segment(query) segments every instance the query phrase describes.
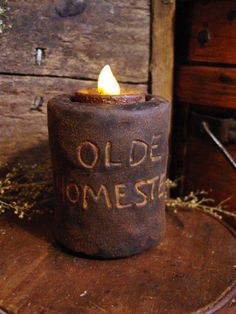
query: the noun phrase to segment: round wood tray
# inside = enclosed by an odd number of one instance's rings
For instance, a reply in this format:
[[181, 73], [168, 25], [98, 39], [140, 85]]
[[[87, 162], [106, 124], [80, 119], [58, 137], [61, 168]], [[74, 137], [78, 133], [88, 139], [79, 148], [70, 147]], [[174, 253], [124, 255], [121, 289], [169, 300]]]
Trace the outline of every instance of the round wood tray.
[[139, 255], [124, 259], [114, 260], [94, 260], [71, 255], [54, 242], [50, 229], [51, 217], [38, 218], [37, 221], [21, 221], [9, 216], [2, 216], [0, 220], [0, 313], [61, 313], [65, 314], [92, 313], [169, 313], [213, 313], [223, 307], [218, 313], [236, 313], [236, 306], [234, 300], [224, 305], [235, 296], [236, 246], [235, 235], [221, 223], [206, 215], [198, 212], [186, 212], [182, 211], [177, 214], [167, 214], [167, 235], [160, 245]]

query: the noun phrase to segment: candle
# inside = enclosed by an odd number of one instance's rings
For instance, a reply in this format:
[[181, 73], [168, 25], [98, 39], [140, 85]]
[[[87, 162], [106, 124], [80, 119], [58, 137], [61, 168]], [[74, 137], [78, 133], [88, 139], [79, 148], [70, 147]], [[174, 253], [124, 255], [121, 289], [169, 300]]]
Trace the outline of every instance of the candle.
[[99, 76], [97, 89], [80, 90], [71, 95], [59, 95], [48, 102], [48, 118], [49, 138], [55, 183], [56, 201], [54, 228], [56, 239], [72, 251], [100, 258], [113, 258], [129, 256], [143, 251], [158, 243], [163, 238], [165, 227], [165, 203], [164, 194], [168, 149], [169, 111], [169, 103], [161, 97], [146, 95], [137, 91], [122, 91], [109, 66], [105, 66]]
[[91, 104], [101, 103], [106, 104], [113, 104], [122, 105], [134, 103], [141, 102], [145, 101], [145, 95], [141, 93], [136, 93], [132, 91], [121, 91], [119, 84], [113, 74], [109, 65], [105, 65], [101, 71], [99, 75], [98, 80], [97, 89], [86, 89], [79, 91], [75, 92], [75, 99], [78, 101]]

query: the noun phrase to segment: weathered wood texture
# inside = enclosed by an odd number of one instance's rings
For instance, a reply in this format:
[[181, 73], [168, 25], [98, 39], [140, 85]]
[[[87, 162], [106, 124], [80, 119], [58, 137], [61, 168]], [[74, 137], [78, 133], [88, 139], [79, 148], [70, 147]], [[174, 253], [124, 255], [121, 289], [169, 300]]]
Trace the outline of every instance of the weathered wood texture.
[[[236, 172], [224, 155], [213, 142], [209, 137], [209, 136], [201, 131], [201, 121], [207, 121], [212, 132], [221, 140], [219, 131], [214, 124], [211, 119], [207, 120], [210, 112], [203, 114], [196, 114], [192, 108], [189, 115], [188, 142], [186, 156], [186, 162], [184, 175], [185, 187], [185, 192], [200, 189], [208, 191], [210, 196], [218, 202], [229, 199], [226, 205], [228, 205], [228, 210], [232, 210], [235, 211], [236, 203]], [[235, 161], [236, 159], [236, 146], [234, 142], [223, 143], [224, 145]], [[236, 121], [236, 111], [227, 114], [228, 116]], [[211, 110], [211, 116], [217, 118], [218, 113]], [[222, 112], [219, 113], [223, 116], [228, 112]], [[235, 221], [232, 222], [236, 228]]]
[[[235, 188], [236, 182], [236, 176], [235, 172], [223, 154], [212, 142], [210, 138], [200, 133], [201, 126], [199, 122], [198, 131], [200, 132], [196, 135], [197, 130], [193, 130], [193, 122], [190, 120], [192, 107], [195, 112], [202, 112], [211, 117], [228, 118], [236, 120], [236, 111], [231, 109], [236, 109], [236, 69], [230, 68], [182, 65], [177, 67], [176, 78], [176, 98], [181, 104], [177, 103], [174, 131], [177, 137], [174, 145], [175, 159], [173, 163], [175, 176], [180, 177], [181, 182], [184, 186], [185, 193], [192, 190], [203, 189], [211, 192], [209, 195], [219, 202], [228, 198], [232, 197], [228, 203], [230, 210], [235, 210], [236, 202]], [[231, 143], [223, 144], [235, 160], [236, 158], [236, 148], [235, 144], [232, 140]], [[191, 104], [195, 106], [188, 106]]]
[[160, 0], [152, 0], [152, 50], [151, 67], [152, 89], [152, 94], [160, 95], [171, 101], [173, 96], [173, 78], [174, 56], [174, 27], [175, 5], [175, 0], [167, 2]]
[[[18, 221], [6, 216], [0, 218], [0, 243], [1, 247], [0, 264], [0, 307], [10, 313], [71, 313], [123, 313], [160, 313], [177, 314], [190, 313], [201, 309], [200, 313], [212, 313], [224, 305], [229, 299], [235, 295], [235, 237], [223, 225], [212, 218], [200, 213], [183, 212], [176, 215], [167, 214], [167, 234], [161, 245], [134, 257], [123, 259], [106, 261], [87, 259], [71, 255], [63, 250], [53, 241], [51, 233], [50, 219], [45, 217], [38, 221], [32, 222]], [[230, 303], [225, 309], [235, 311], [234, 303]]]
[[[210, 140], [203, 140], [192, 135], [189, 138], [189, 143], [186, 163], [185, 176], [185, 191], [191, 191], [200, 188], [209, 192], [209, 196], [214, 198], [218, 203], [229, 198], [231, 199], [225, 204], [228, 205], [228, 210], [235, 210], [236, 202], [236, 173], [223, 155]], [[226, 147], [235, 160], [236, 158], [236, 145], [227, 145]]]
[[[12, 27], [3, 31], [0, 42], [0, 103], [0, 147], [1, 153], [0, 160], [2, 164], [15, 155], [20, 158], [20, 152], [25, 151], [30, 159], [31, 148], [35, 146], [35, 154], [40, 155], [40, 152], [46, 144], [47, 135], [46, 116], [46, 103], [49, 98], [60, 93], [72, 92], [82, 87], [95, 87], [98, 74], [105, 63], [109, 63], [120, 82], [130, 82], [135, 85], [124, 85], [130, 89], [147, 91], [150, 50], [150, 14], [149, 1], [145, 0], [131, 1], [97, 1], [93, 0], [83, 1], [58, 0], [28, 1], [13, 1], [8, 1], [9, 10], [6, 14]], [[42, 111], [31, 110], [36, 97], [43, 97]], [[42, 65], [36, 65], [36, 48], [42, 48]], [[37, 146], [44, 141], [43, 147]]]
[[193, 13], [192, 13], [191, 32], [189, 44], [189, 60], [193, 61], [212, 62], [216, 63], [235, 64], [236, 56], [236, 4], [234, 0], [215, 0], [213, 1], [196, 1], [192, 7]]
[[176, 84], [175, 88], [178, 101], [188, 103], [199, 105], [203, 105], [226, 108], [236, 108], [236, 68], [209, 67], [205, 66], [195, 66], [181, 65], [176, 68]]
[[[198, 1], [181, 1], [177, 7], [176, 44], [177, 48], [176, 62], [177, 64], [175, 74], [176, 79], [175, 92], [176, 99], [175, 106], [174, 133], [176, 137], [173, 144], [174, 148], [173, 172], [176, 177], [181, 179], [181, 190], [187, 192], [198, 189], [211, 190], [211, 196], [218, 201], [222, 201], [233, 195], [229, 203], [229, 209], [235, 211], [236, 202], [235, 193], [236, 176], [233, 169], [222, 153], [203, 132], [201, 133], [202, 128], [200, 123], [194, 132], [193, 127], [193, 120], [190, 119], [192, 112], [222, 119], [236, 119], [236, 58], [235, 49], [236, 41], [235, 14], [236, 10], [235, 1], [231, 0], [222, 1], [218, 0]], [[236, 158], [235, 141], [232, 139], [224, 144], [235, 160]], [[235, 219], [231, 218], [230, 223], [235, 227]], [[229, 134], [234, 135], [233, 127]]]
[[[22, 154], [27, 155], [29, 159], [35, 158], [35, 154], [40, 155], [40, 149], [47, 151], [45, 142], [47, 142], [47, 126], [46, 105], [49, 98], [62, 93], [72, 93], [77, 89], [96, 86], [96, 82], [72, 79], [43, 77], [2, 75], [0, 79], [0, 147], [1, 151], [0, 158], [1, 163], [7, 162], [10, 158], [14, 158], [17, 154], [19, 159], [22, 158]], [[42, 97], [43, 101], [41, 111], [32, 110], [34, 102], [36, 97]], [[136, 89], [146, 91], [146, 85], [135, 85]], [[122, 87], [133, 89], [133, 85], [122, 84]], [[34, 154], [30, 149], [40, 144], [44, 147], [37, 146]]]
[[[10, 9], [7, 14], [13, 27], [1, 34], [0, 47], [0, 73], [8, 73], [61, 76], [83, 78], [96, 79], [101, 68], [107, 63], [111, 65], [119, 81], [128, 82], [148, 82], [149, 57], [149, 37], [150, 18], [149, 1], [145, 0], [131, 1], [124, 1], [114, 0], [110, 1], [100, 0], [77, 1], [77, 10], [73, 11], [69, 1], [56, 0], [50, 1], [46, 0], [38, 1], [30, 0], [26, 1], [8, 0]], [[35, 53], [37, 48], [45, 48], [45, 57], [41, 66], [35, 65]]]

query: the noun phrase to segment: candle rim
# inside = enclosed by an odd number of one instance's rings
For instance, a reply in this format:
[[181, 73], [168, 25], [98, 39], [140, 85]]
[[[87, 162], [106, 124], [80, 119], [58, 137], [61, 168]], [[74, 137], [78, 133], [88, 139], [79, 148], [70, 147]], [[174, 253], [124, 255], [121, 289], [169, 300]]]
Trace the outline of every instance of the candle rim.
[[93, 93], [94, 89], [90, 89], [86, 91], [82, 90], [76, 91], [74, 94], [74, 101], [84, 102], [90, 104], [100, 104], [98, 103], [104, 104], [125, 105], [127, 105], [135, 103], [145, 102], [146, 100], [146, 94], [144, 93], [135, 93], [116, 95], [105, 95], [97, 93]]
[[95, 106], [98, 110], [116, 110], [125, 109], [128, 111], [136, 112], [139, 113], [144, 111], [149, 110], [150, 107], [154, 107], [159, 106], [161, 111], [164, 105], [165, 107], [168, 103], [168, 101], [164, 98], [158, 95], [146, 93], [145, 96], [145, 101], [141, 102], [133, 102], [129, 104], [119, 103], [121, 104], [117, 105], [113, 103], [88, 103], [77, 100], [74, 93], [70, 94], [60, 94], [56, 96], [49, 100], [49, 101], [52, 106], [60, 101], [61, 101], [61, 105], [64, 106], [65, 110], [70, 110], [70, 108], [76, 108], [76, 107], [80, 108], [81, 105], [85, 110], [85, 108], [93, 112]]
[[95, 88], [85, 88], [78, 90], [74, 93], [77, 95], [84, 94], [93, 96], [108, 97], [117, 97], [117, 98], [128, 95], [145, 95], [146, 93], [142, 91], [130, 90], [122, 88], [121, 91], [122, 92], [118, 95], [112, 95], [99, 93], [97, 89]]

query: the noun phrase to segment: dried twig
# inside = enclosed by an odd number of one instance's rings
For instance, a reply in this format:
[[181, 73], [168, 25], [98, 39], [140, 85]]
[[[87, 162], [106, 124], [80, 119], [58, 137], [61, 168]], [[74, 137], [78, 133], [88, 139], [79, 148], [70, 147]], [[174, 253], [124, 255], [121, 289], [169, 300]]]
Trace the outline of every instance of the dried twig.
[[[52, 201], [54, 197], [52, 179], [52, 174], [49, 159], [42, 163], [33, 165], [25, 165], [19, 164], [7, 171], [3, 171], [2, 176], [0, 176], [0, 214], [10, 210], [20, 218], [26, 217], [30, 219], [34, 214], [42, 214], [52, 208]], [[213, 199], [207, 197], [207, 192], [201, 190], [193, 192], [186, 196], [174, 198], [171, 197], [170, 191], [177, 186], [177, 181], [174, 182], [168, 179], [166, 181], [166, 203], [167, 209], [175, 212], [179, 209], [192, 210], [198, 210], [209, 214], [221, 220], [225, 216], [236, 218], [236, 213], [226, 210], [227, 206], [225, 204], [229, 199], [223, 201], [216, 205]]]
[[224, 200], [217, 204], [214, 199], [205, 197], [209, 194], [203, 190], [198, 190], [195, 192], [191, 192], [186, 196], [174, 198], [170, 197], [170, 190], [177, 186], [176, 182], [170, 181], [172, 180], [167, 179], [166, 184], [166, 205], [168, 209], [175, 212], [179, 209], [192, 210], [198, 210], [206, 213], [216, 218], [221, 219], [225, 216], [232, 217], [236, 219], [236, 212], [232, 212], [227, 210], [228, 205], [227, 207], [226, 203], [232, 198], [230, 197]]
[[10, 169], [4, 167], [5, 171], [3, 171], [2, 177], [0, 180], [0, 214], [8, 210], [12, 211], [20, 218], [26, 216], [30, 218], [35, 214], [42, 214], [51, 207], [50, 201], [53, 199], [53, 195], [52, 176], [49, 162], [45, 161], [44, 163], [31, 165], [26, 165], [18, 164], [14, 167]]
[[4, 30], [12, 27], [9, 22], [9, 17], [7, 13], [10, 10], [8, 6], [8, 0], [0, 0], [0, 34], [3, 33]]

